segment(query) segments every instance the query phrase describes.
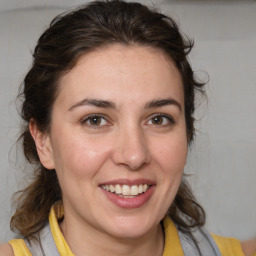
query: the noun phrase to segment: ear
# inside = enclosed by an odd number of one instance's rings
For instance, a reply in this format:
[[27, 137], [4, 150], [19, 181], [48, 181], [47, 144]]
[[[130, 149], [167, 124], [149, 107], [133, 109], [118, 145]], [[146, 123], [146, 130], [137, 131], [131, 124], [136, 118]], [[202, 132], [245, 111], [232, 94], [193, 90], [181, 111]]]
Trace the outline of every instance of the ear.
[[45, 132], [41, 132], [38, 128], [35, 121], [32, 118], [29, 123], [29, 128], [31, 135], [33, 138], [35, 142], [37, 150], [38, 155], [40, 159], [41, 164], [46, 168], [50, 170], [55, 168], [53, 157], [53, 154], [52, 147], [49, 134]]

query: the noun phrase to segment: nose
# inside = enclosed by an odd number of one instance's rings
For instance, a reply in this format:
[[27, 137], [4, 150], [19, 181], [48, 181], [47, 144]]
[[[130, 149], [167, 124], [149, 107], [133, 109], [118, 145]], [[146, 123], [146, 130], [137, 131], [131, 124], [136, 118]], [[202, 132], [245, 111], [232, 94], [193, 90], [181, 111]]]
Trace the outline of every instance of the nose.
[[137, 170], [143, 166], [143, 165], [148, 164], [151, 160], [151, 156], [150, 151], [148, 147], [146, 138], [141, 129], [137, 127], [129, 127], [131, 128], [120, 131], [116, 138], [115, 148], [112, 157], [113, 161], [116, 165], [120, 165], [125, 166], [131, 170]]

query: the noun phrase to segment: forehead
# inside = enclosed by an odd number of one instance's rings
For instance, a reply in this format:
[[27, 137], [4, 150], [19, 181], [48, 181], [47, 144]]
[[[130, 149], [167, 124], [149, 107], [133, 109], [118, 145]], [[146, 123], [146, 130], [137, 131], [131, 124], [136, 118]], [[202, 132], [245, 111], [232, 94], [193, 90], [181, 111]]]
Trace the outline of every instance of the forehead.
[[95, 50], [82, 56], [74, 67], [60, 79], [59, 88], [59, 98], [64, 100], [67, 96], [71, 100], [78, 100], [82, 97], [104, 98], [116, 101], [123, 99], [122, 96], [131, 100], [141, 100], [149, 98], [160, 98], [167, 93], [166, 96], [175, 97], [183, 105], [183, 87], [180, 74], [173, 62], [160, 50], [154, 48], [142, 46], [127, 46], [116, 44]]

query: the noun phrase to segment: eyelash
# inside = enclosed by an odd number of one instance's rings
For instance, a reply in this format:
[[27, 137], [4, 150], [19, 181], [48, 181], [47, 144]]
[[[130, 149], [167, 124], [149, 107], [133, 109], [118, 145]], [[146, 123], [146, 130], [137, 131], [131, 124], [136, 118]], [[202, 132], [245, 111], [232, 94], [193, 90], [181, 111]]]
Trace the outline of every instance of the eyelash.
[[[81, 120], [81, 124], [83, 125], [87, 125], [89, 127], [94, 129], [98, 129], [102, 127], [103, 126], [108, 126], [108, 124], [104, 124], [102, 126], [101, 122], [104, 120], [107, 123], [108, 123], [108, 121], [103, 115], [99, 114], [94, 114], [87, 116]], [[155, 124], [149, 124], [155, 126], [155, 127], [159, 126], [164, 126], [164, 127], [175, 124], [175, 123], [174, 119], [170, 116], [165, 114], [157, 113], [159, 114], [153, 114], [155, 115], [151, 116], [147, 122], [147, 123], [153, 120], [153, 118], [160, 117], [167, 120], [168, 123], [166, 124], [159, 124], [161, 125]], [[100, 124], [98, 125], [96, 124], [86, 123], [93, 120], [93, 118], [99, 118], [100, 120]]]
[[81, 124], [84, 125], [86, 125], [90, 127], [91, 128], [97, 129], [101, 127], [101, 126], [105, 126], [105, 124], [103, 125], [99, 125], [95, 124], [95, 125], [87, 123], [88, 122], [91, 120], [92, 122], [93, 118], [97, 118], [101, 119], [101, 123], [103, 119], [106, 123], [108, 122], [106, 118], [103, 116], [99, 114], [93, 114], [88, 116], [87, 116], [83, 119], [81, 120]]
[[154, 115], [150, 117], [149, 121], [151, 121], [154, 119], [152, 118], [160, 117], [166, 119], [168, 123], [167, 124], [163, 124], [157, 125], [158, 124], [153, 124], [151, 125], [158, 126], [167, 126], [175, 124], [175, 123], [174, 119], [170, 116], [165, 114], [157, 113], [159, 114], [154, 114]]

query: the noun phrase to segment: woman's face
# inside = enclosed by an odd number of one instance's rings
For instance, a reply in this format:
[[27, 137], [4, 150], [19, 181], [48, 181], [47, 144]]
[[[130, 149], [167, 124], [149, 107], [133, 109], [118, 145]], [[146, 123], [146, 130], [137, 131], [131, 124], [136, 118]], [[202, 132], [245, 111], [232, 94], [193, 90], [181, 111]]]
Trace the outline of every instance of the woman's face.
[[41, 160], [47, 168], [56, 170], [62, 191], [65, 214], [65, 220], [78, 226], [85, 227], [92, 232], [96, 230], [115, 237], [132, 238], [142, 236], [158, 226], [174, 199], [181, 180], [187, 153], [187, 141], [184, 110], [184, 100], [183, 87], [180, 75], [174, 64], [170, 61], [158, 50], [147, 47], [112, 45], [87, 54], [82, 57], [73, 69], [63, 76], [59, 83], [60, 89], [57, 98], [53, 106], [51, 128], [46, 140], [48, 161]]

